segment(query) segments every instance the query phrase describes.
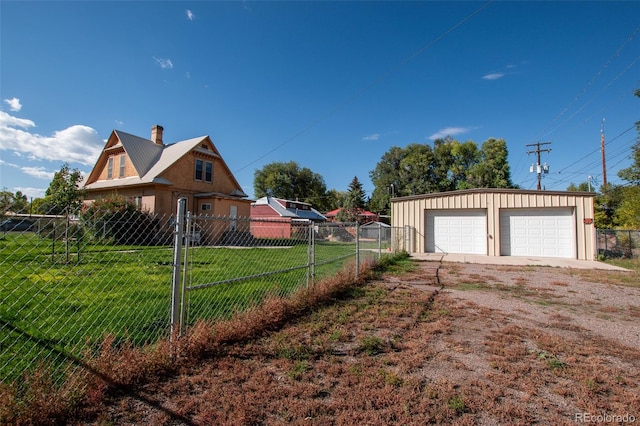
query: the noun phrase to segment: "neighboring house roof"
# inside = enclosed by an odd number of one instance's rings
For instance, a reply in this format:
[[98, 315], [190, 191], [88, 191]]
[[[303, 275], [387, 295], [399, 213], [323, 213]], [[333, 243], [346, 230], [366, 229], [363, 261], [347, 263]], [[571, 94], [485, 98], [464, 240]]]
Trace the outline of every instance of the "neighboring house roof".
[[[267, 196], [259, 199], [252, 203], [252, 206], [259, 205], [267, 205], [272, 208], [272, 210], [280, 216], [295, 219], [306, 219], [316, 221], [325, 221], [327, 218], [311, 206], [311, 204], [297, 201], [284, 200]], [[286, 208], [287, 203], [291, 203], [295, 204], [308, 206], [309, 210], [294, 208]]]
[[[365, 217], [378, 217], [378, 215], [369, 211], [363, 210], [357, 215]], [[342, 209], [343, 208], [339, 208], [326, 213], [325, 214], [326, 217], [336, 217], [338, 214]]]
[[373, 228], [380, 228], [378, 227], [385, 228], [390, 228], [391, 226], [387, 224], [381, 222], [375, 221], [371, 221], [361, 225], [361, 229], [362, 227]]

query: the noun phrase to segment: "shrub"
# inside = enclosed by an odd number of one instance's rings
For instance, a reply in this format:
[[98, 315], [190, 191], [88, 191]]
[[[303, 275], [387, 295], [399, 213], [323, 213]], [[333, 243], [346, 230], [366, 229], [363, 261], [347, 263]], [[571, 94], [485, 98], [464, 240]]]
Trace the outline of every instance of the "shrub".
[[149, 213], [139, 210], [134, 203], [115, 193], [112, 197], [97, 200], [88, 207], [84, 207], [81, 213], [81, 219], [94, 238], [111, 241], [116, 244], [155, 244], [158, 225], [157, 219]]

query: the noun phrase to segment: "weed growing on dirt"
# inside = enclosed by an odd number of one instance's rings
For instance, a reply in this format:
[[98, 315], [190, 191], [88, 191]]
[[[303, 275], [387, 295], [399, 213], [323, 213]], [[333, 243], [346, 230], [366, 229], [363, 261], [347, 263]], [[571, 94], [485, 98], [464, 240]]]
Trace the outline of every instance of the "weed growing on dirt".
[[448, 406], [458, 414], [461, 414], [468, 410], [467, 409], [467, 408], [462, 397], [458, 395], [454, 395], [449, 399], [448, 404]]
[[363, 337], [360, 341], [360, 345], [358, 350], [365, 353], [370, 356], [373, 356], [383, 352], [384, 346], [384, 342], [379, 337], [373, 336]]

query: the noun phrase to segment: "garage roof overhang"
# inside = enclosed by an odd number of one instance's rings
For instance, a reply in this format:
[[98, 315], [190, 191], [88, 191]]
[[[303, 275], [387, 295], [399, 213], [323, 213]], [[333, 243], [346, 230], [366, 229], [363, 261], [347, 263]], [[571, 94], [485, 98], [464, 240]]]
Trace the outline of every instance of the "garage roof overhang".
[[391, 199], [392, 202], [397, 201], [404, 201], [443, 197], [450, 196], [470, 194], [500, 193], [509, 194], [520, 194], [543, 195], [564, 195], [587, 196], [594, 197], [597, 195], [591, 192], [573, 191], [548, 191], [526, 190], [518, 189], [496, 188], [475, 188], [473, 189], [461, 190], [414, 195], [401, 197], [396, 197]]

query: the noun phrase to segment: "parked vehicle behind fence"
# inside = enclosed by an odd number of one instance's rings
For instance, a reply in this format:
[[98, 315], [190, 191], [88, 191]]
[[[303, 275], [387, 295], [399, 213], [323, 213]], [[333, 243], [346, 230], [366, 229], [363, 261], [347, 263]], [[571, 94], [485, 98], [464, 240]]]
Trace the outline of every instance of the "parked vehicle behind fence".
[[28, 219], [18, 218], [9, 218], [0, 222], [0, 231], [7, 232], [15, 231], [20, 232], [29, 231], [33, 230], [34, 222]]

